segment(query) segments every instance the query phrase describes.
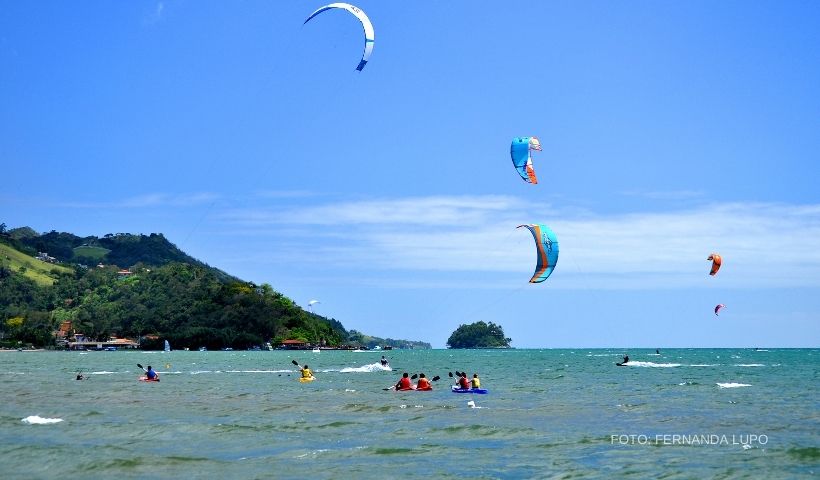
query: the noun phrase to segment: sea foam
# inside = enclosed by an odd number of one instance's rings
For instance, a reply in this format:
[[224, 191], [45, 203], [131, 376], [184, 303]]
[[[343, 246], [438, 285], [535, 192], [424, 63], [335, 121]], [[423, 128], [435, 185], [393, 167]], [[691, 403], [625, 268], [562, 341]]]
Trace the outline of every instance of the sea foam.
[[735, 383], [717, 383], [718, 387], [721, 388], [733, 388], [744, 387], [748, 387], [753, 386], [749, 384]]
[[389, 366], [383, 366], [379, 363], [374, 363], [358, 367], [346, 367], [340, 370], [340, 373], [367, 373], [379, 371], [393, 371]]
[[627, 366], [644, 367], [663, 368], [680, 367], [682, 364], [672, 363], [660, 363], [637, 361], [630, 361], [623, 365]]
[[58, 423], [63, 421], [63, 419], [57, 418], [45, 418], [35, 415], [22, 418], [22, 422], [33, 425], [38, 424], [51, 424]]

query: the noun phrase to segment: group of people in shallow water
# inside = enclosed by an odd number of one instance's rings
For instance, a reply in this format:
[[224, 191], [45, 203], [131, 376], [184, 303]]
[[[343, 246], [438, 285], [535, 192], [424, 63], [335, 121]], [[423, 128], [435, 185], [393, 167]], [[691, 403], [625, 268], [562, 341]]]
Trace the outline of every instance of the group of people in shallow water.
[[456, 384], [459, 388], [466, 389], [477, 389], [481, 388], [480, 380], [477, 374], [474, 373], [472, 379], [468, 379], [466, 372], [456, 372], [457, 376]]
[[[404, 372], [398, 382], [393, 388], [398, 391], [416, 390], [420, 390], [424, 391], [433, 389], [432, 382], [428, 379], [424, 373], [418, 374], [418, 380], [415, 385], [412, 383], [411, 378], [407, 372]], [[456, 380], [455, 387], [463, 389], [479, 389], [481, 385], [479, 376], [474, 372], [472, 379], [468, 379], [466, 372], [456, 372]], [[440, 378], [437, 376], [432, 379], [434, 382]]]

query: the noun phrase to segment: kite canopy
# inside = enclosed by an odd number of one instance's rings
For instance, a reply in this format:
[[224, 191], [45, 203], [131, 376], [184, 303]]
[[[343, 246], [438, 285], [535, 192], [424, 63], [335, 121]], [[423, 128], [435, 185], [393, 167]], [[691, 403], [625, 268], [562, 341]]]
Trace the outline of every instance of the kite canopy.
[[362, 58], [356, 69], [356, 70], [361, 71], [368, 61], [373, 49], [374, 43], [374, 30], [372, 24], [369, 19], [362, 10], [355, 6], [345, 3], [334, 3], [321, 7], [315, 11], [307, 18], [303, 24], [305, 24], [319, 14], [325, 11], [336, 8], [343, 9], [357, 17], [362, 24], [364, 30], [365, 40], [365, 46]]
[[723, 304], [717, 304], [719, 305], [715, 306], [714, 311], [715, 315], [719, 315], [719, 311], [723, 308], [725, 308], [725, 305]]
[[711, 253], [707, 259], [713, 262], [711, 268], [710, 275], [713, 276], [717, 273], [721, 266], [722, 262], [722, 257], [716, 253]]
[[557, 237], [550, 228], [543, 224], [531, 224], [527, 225], [520, 225], [516, 228], [527, 227], [532, 234], [535, 241], [537, 252], [537, 259], [535, 273], [529, 281], [531, 283], [539, 283], [545, 281], [552, 273], [557, 263], [559, 252], [559, 247]]
[[538, 184], [532, 163], [532, 156], [531, 152], [535, 150], [540, 151], [542, 150], [540, 142], [537, 137], [517, 137], [512, 140], [510, 151], [512, 161], [521, 178], [529, 183]]

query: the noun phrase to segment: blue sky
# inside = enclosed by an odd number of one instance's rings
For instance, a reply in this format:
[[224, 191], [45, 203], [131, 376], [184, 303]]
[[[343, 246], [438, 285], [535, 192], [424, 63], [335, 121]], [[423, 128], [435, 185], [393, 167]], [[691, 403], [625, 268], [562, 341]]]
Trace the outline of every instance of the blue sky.
[[[365, 43], [359, 22], [338, 9], [301, 24], [322, 3], [252, 1], [6, 2], [0, 15], [0, 223], [86, 235], [161, 232], [189, 254], [248, 281], [268, 283], [303, 306], [318, 298], [315, 311], [368, 334], [427, 341], [440, 348], [457, 325], [481, 320], [499, 323], [517, 347], [817, 346], [820, 342], [820, 28], [820, 3], [807, 1], [451, 2], [357, 2], [375, 24], [374, 53], [362, 73], [355, 70]], [[530, 234], [516, 225], [545, 222], [557, 233], [562, 253], [552, 277], [541, 285], [528, 284], [536, 258]], [[512, 137], [538, 135], [544, 148], [534, 159], [539, 185], [523, 183], [508, 159]], [[707, 257], [713, 250], [722, 253], [725, 263], [717, 277], [709, 277]], [[717, 303], [728, 305], [717, 318], [712, 311]]]

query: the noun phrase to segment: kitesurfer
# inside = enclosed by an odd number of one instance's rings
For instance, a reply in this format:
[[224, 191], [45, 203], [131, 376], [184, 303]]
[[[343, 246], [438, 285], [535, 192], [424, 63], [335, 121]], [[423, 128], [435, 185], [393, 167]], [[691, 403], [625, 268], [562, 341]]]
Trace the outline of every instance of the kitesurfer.
[[305, 364], [302, 369], [300, 369], [302, 379], [303, 378], [313, 378], [313, 374], [311, 370], [309, 368], [307, 364]]
[[386, 367], [388, 366], [388, 361], [383, 354], [380, 361], [381, 362], [381, 366]]
[[623, 362], [621, 363], [625, 364], [629, 362], [629, 358], [628, 354], [625, 354], [623, 358]]
[[412, 390], [412, 385], [411, 381], [407, 372], [404, 372], [401, 378], [395, 386], [395, 390]]
[[430, 382], [426, 377], [424, 373], [420, 373], [418, 381], [416, 387], [417, 390], [432, 390], [432, 386]]
[[474, 389], [479, 389], [480, 387], [480, 380], [477, 374], [475, 372], [471, 381], [471, 387]]
[[159, 379], [158, 375], [152, 368], [152, 366], [148, 365], [146, 371], [145, 370], [146, 375], [146, 379], [150, 381], [158, 381]]

